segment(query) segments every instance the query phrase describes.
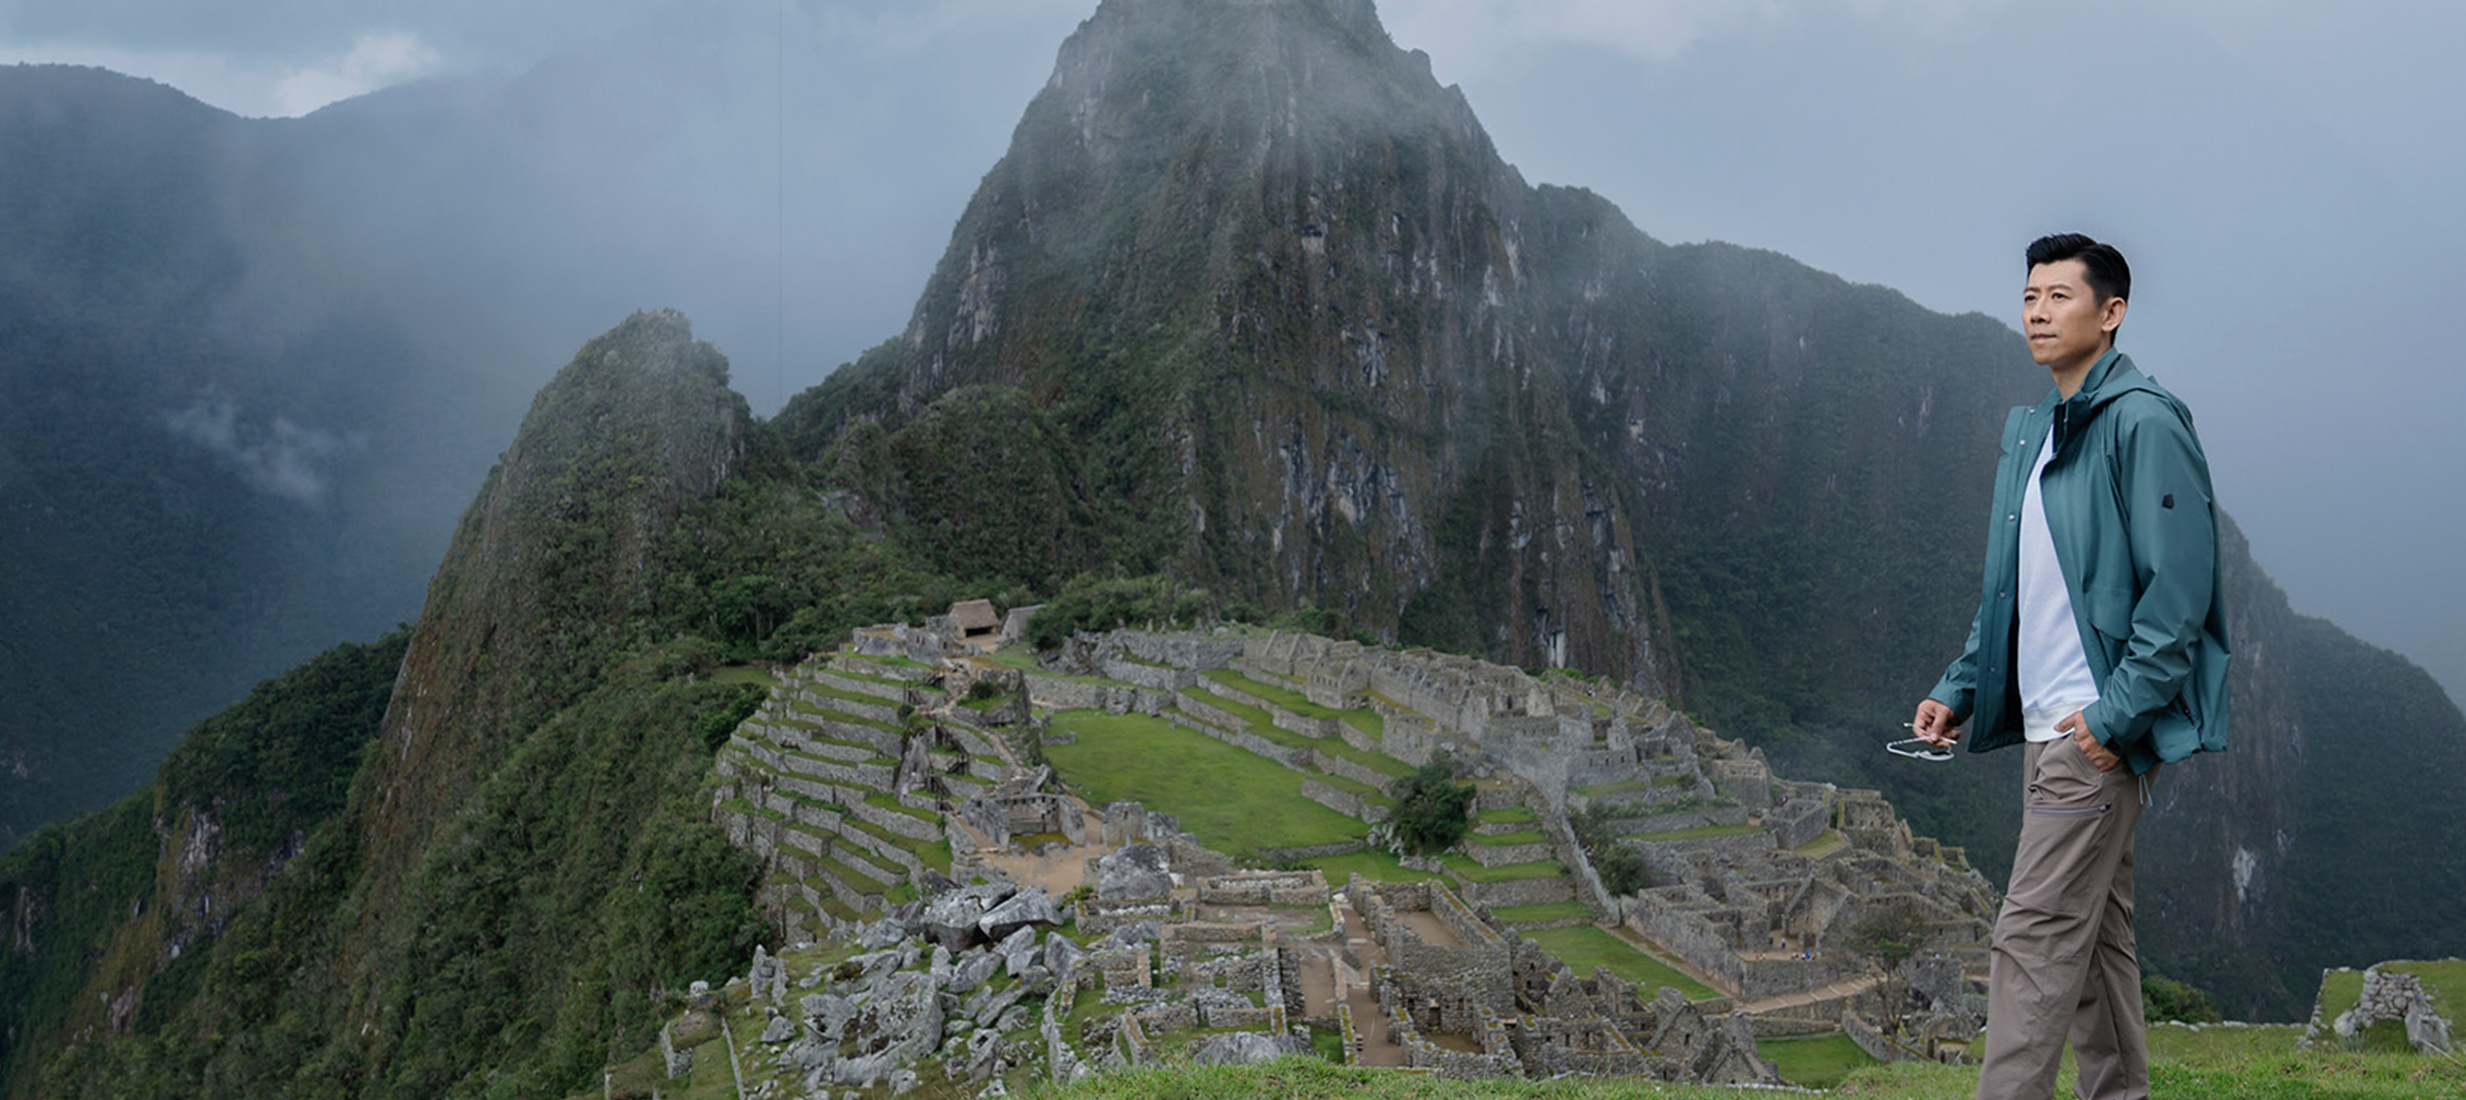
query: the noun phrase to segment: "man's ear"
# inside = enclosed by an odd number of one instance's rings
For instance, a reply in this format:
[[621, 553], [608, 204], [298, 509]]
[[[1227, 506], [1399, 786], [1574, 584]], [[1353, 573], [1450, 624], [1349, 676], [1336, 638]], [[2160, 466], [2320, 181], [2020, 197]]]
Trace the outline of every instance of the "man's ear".
[[2128, 303], [2125, 298], [2118, 296], [2107, 299], [2102, 306], [2101, 330], [2111, 338], [2118, 331], [2128, 309]]

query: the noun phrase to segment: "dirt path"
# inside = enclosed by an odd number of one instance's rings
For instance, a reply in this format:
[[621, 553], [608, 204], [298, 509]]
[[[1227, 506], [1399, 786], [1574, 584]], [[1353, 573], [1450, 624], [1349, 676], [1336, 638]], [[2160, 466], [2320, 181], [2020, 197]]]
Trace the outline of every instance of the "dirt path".
[[1738, 1005], [1736, 1011], [1752, 1014], [1768, 1012], [1853, 996], [1871, 990], [1879, 980], [1873, 974], [1856, 979], [1833, 983], [1816, 989], [1780, 995]]
[[[1356, 1065], [1396, 1067], [1405, 1065], [1403, 1049], [1390, 1033], [1385, 1015], [1376, 1002], [1367, 983], [1371, 969], [1388, 962], [1383, 950], [1369, 935], [1366, 925], [1347, 897], [1339, 909], [1346, 931], [1346, 945], [1363, 964], [1359, 974], [1346, 974], [1346, 1002], [1351, 1008], [1358, 1047], [1349, 1054]], [[1331, 957], [1329, 961], [1335, 966], [1344, 966], [1341, 958]]]

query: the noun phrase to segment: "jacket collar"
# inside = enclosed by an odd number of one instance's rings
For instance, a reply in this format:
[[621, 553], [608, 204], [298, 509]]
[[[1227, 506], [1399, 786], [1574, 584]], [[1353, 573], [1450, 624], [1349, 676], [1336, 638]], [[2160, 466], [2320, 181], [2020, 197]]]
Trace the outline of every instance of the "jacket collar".
[[2055, 450], [2060, 453], [2069, 437], [2091, 418], [2099, 407], [2123, 393], [2138, 388], [2143, 379], [2128, 356], [2110, 347], [2084, 376], [2082, 384], [2070, 399], [2063, 398], [2059, 389], [2051, 386], [2040, 407], [2051, 415]]

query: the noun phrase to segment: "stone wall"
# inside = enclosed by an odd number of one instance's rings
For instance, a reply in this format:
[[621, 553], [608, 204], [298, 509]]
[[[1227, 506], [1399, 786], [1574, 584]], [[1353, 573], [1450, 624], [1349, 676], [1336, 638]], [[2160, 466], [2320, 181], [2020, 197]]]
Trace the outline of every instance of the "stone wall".
[[1303, 871], [1244, 871], [1200, 879], [1197, 885], [1197, 897], [1201, 903], [1286, 906], [1326, 904], [1329, 898], [1329, 887], [1322, 872], [1312, 869]]
[[[1496, 1011], [1514, 1011], [1509, 949], [1504, 939], [1482, 922], [1443, 882], [1381, 884], [1366, 890], [1348, 890], [1369, 931], [1398, 968], [1426, 978], [1442, 978], [1465, 983]], [[1431, 912], [1461, 942], [1461, 946], [1426, 942], [1399, 914], [1407, 910]]]
[[1387, 808], [1369, 803], [1358, 794], [1305, 775], [1301, 785], [1302, 794], [1311, 800], [1338, 812], [1368, 823], [1375, 823], [1387, 817]]
[[1200, 679], [1195, 673], [1187, 669], [1145, 663], [1141, 661], [1108, 655], [1099, 657], [1097, 663], [1100, 674], [1104, 677], [1158, 692], [1175, 692], [1191, 688]]
[[1025, 677], [1029, 697], [1034, 704], [1057, 710], [1100, 710], [1110, 714], [1142, 713], [1155, 715], [1171, 703], [1172, 692], [1122, 685], [1104, 684], [1068, 679], [1060, 676], [1030, 672]]
[[1552, 846], [1546, 840], [1514, 844], [1485, 844], [1475, 840], [1467, 840], [1462, 847], [1463, 853], [1486, 868], [1534, 862], [1553, 858], [1555, 854]]
[[1517, 880], [1492, 883], [1468, 882], [1456, 885], [1467, 901], [1494, 908], [1546, 904], [1570, 900], [1575, 897], [1575, 886], [1566, 876]]
[[1097, 641], [1101, 649], [1117, 649], [1147, 662], [1200, 671], [1226, 667], [1242, 656], [1250, 644], [1248, 638], [1203, 636], [1185, 633], [1155, 633], [1131, 630], [1117, 630], [1104, 635]]
[[1628, 927], [1680, 957], [1683, 961], [1714, 978], [1716, 986], [1737, 991], [1744, 983], [1743, 964], [1731, 942], [1717, 933], [1697, 912], [1671, 904], [1662, 890], [1648, 890], [1628, 899], [1624, 921]]
[[1310, 758], [1313, 764], [1328, 773], [1370, 786], [1385, 793], [1399, 777], [1390, 776], [1368, 767], [1348, 758], [1321, 751], [1313, 751]]

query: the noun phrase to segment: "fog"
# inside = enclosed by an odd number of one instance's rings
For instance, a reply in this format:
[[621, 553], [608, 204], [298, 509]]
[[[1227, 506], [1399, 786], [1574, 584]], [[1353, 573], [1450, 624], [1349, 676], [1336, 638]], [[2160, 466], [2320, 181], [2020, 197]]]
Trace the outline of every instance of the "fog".
[[[1528, 180], [1591, 187], [1664, 241], [1721, 240], [1776, 250], [1858, 282], [1888, 284], [1930, 308], [2016, 319], [2022, 244], [2045, 231], [2080, 230], [2119, 244], [2137, 273], [2122, 347], [2195, 408], [2220, 493], [2296, 606], [2418, 660], [2466, 699], [2466, 584], [2438, 561], [2466, 533], [2446, 417], [2466, 401], [2466, 380], [2440, 307], [2465, 292], [2466, 219], [2451, 197], [2466, 191], [2466, 11], [2453, 4], [2091, 0], [2055, 7], [2004, 0], [1388, 0], [1381, 13], [1399, 44], [1428, 50]], [[646, 1], [382, 4], [359, 1], [14, 0], [0, 7], [0, 60], [91, 63], [164, 81], [239, 115], [309, 117], [266, 127], [371, 143], [368, 154], [319, 159], [333, 238], [265, 246], [376, 271], [355, 300], [389, 309], [446, 379], [369, 398], [372, 376], [340, 364], [284, 396], [199, 386], [150, 415], [267, 492], [400, 503], [368, 527], [429, 562], [536, 387], [581, 343], [638, 307], [677, 305], [732, 359], [736, 385], [762, 413], [901, 328], [963, 205], [1092, 0], [888, 0], [679, 6]], [[300, 285], [297, 269], [242, 290], [248, 317], [274, 316]], [[421, 426], [397, 413], [446, 392], [453, 422]], [[1945, 515], [1941, 537], [1976, 542], [1978, 516]]]

